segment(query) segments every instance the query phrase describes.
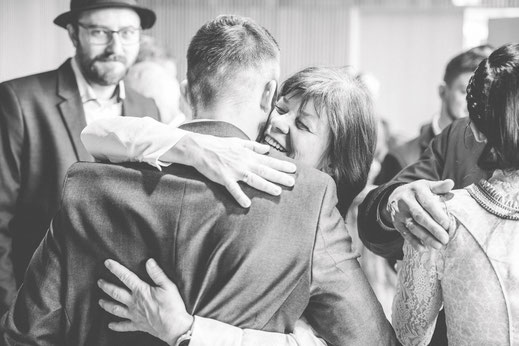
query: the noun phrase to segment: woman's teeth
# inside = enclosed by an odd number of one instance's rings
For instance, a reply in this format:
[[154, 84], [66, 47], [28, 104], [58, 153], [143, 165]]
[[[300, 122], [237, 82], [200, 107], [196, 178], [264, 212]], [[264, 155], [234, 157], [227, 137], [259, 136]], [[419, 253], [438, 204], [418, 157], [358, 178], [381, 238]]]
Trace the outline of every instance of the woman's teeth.
[[284, 147], [277, 141], [273, 138], [267, 135], [268, 136], [265, 136], [264, 140], [268, 145], [281, 152], [286, 153], [287, 151], [285, 147]]

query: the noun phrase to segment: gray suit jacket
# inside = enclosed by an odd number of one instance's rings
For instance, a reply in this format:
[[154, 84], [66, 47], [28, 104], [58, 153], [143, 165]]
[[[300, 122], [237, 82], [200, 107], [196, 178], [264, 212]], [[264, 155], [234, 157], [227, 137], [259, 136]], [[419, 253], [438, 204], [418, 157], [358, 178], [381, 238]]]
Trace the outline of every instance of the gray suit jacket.
[[[298, 166], [295, 188], [284, 190], [281, 196], [273, 197], [244, 186], [245, 192], [252, 197], [252, 206], [248, 209], [241, 208], [222, 187], [206, 179], [193, 169], [175, 164], [160, 172], [148, 166], [136, 164], [120, 165], [77, 163], [71, 167], [66, 178], [61, 209], [53, 220], [49, 231], [29, 265], [24, 284], [9, 312], [1, 322], [7, 344], [70, 345], [157, 345], [162, 343], [145, 333], [114, 333], [106, 325], [114, 318], [98, 308], [97, 301], [101, 296], [95, 280], [102, 277], [110, 281], [116, 280], [103, 268], [103, 260], [113, 257], [147, 280], [143, 264], [150, 256], [156, 259], [171, 279], [176, 283], [190, 313], [223, 321], [239, 327], [278, 332], [290, 332], [298, 318], [304, 314], [318, 333], [332, 345], [381, 345], [394, 343], [393, 332], [362, 272], [350, 246], [350, 239], [335, 205], [337, 201], [335, 184], [329, 176], [311, 168]], [[193, 129], [223, 136], [245, 137], [241, 131], [229, 124], [218, 122], [196, 122]]]
[[[0, 314], [4, 313], [22, 281], [25, 270], [33, 253], [45, 234], [50, 220], [57, 210], [63, 181], [67, 169], [76, 161], [93, 161], [80, 140], [80, 133], [86, 125], [84, 113], [76, 81], [69, 60], [56, 70], [0, 83]], [[158, 118], [158, 110], [153, 101], [127, 88], [126, 98], [123, 105], [123, 114], [129, 116], [147, 116]]]

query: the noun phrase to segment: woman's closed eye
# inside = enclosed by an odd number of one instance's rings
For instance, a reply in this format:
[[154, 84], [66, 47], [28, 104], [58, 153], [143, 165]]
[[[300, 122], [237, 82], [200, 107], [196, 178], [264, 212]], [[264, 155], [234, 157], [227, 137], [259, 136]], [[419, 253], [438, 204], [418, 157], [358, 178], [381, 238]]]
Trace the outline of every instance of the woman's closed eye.
[[277, 105], [275, 107], [276, 112], [280, 115], [282, 115], [288, 113], [288, 110], [282, 108], [281, 106]]
[[297, 128], [302, 129], [300, 130], [306, 131], [312, 133], [314, 133], [313, 132], [308, 125], [307, 125], [302, 121], [300, 119], [296, 119], [296, 124]]

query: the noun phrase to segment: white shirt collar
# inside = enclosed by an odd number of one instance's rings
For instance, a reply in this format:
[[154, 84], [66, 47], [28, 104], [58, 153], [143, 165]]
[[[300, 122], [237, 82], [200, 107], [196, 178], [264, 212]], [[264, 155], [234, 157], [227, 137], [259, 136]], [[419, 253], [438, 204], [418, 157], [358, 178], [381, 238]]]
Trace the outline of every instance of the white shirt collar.
[[438, 113], [436, 114], [435, 114], [431, 122], [432, 130], [435, 136], [441, 133], [442, 131], [442, 130], [439, 125], [440, 114]]
[[[71, 60], [71, 66], [77, 82], [78, 88], [82, 102], [83, 103], [94, 100], [97, 100], [97, 97], [94, 91], [90, 85], [86, 80], [83, 75], [78, 65], [75, 56]], [[120, 101], [125, 99], [125, 87], [122, 79], [118, 84], [116, 91], [119, 102]]]

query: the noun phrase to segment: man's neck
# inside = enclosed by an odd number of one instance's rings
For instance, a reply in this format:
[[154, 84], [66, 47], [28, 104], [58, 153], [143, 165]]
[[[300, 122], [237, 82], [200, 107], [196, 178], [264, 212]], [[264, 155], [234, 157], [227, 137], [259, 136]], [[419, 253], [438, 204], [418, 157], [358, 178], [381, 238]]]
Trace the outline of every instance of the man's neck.
[[250, 139], [254, 140], [257, 138], [260, 125], [255, 123], [257, 118], [253, 115], [251, 110], [255, 109], [250, 106], [244, 105], [219, 104], [207, 109], [199, 109], [193, 117], [200, 120], [205, 119], [222, 121], [227, 122], [237, 127], [245, 133]]
[[445, 128], [451, 124], [453, 120], [451, 118], [449, 115], [447, 110], [443, 104], [440, 113], [440, 115], [438, 119], [438, 125], [441, 130], [445, 129]]
[[98, 99], [102, 101], [106, 101], [111, 99], [114, 95], [117, 84], [115, 85], [110, 85], [106, 86], [97, 84], [92, 82], [87, 79], [87, 81], [91, 87], [95, 94]]

